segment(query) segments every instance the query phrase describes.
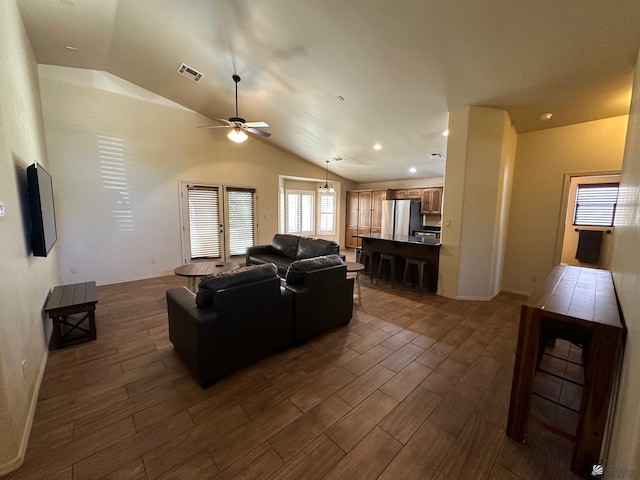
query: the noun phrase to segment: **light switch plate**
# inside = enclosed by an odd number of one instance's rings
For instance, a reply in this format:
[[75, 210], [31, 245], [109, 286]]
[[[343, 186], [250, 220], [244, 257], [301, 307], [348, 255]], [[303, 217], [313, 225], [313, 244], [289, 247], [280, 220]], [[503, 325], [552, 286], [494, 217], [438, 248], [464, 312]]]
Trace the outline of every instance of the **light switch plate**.
[[0, 217], [1, 217], [5, 216], [5, 212], [4, 203], [3, 201], [0, 201]]

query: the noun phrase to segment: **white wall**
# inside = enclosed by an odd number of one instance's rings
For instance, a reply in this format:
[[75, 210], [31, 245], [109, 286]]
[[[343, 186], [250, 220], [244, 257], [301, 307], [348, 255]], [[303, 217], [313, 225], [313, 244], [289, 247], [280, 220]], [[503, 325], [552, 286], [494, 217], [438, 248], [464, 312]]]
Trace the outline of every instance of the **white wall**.
[[499, 293], [502, 283], [502, 270], [513, 167], [517, 137], [507, 113], [501, 110], [474, 106], [463, 108], [450, 113], [448, 147], [442, 226], [439, 283], [438, 294], [452, 298], [474, 300], [489, 300]]
[[612, 264], [612, 271], [617, 292], [628, 330], [618, 399], [609, 456], [605, 469], [616, 466], [624, 471], [634, 471], [636, 478], [640, 475], [640, 389], [640, 259], [639, 251], [640, 241], [640, 53], [636, 65], [635, 81], [629, 119], [617, 212]]
[[[41, 311], [50, 288], [58, 284], [56, 257], [57, 245], [47, 258], [36, 258], [31, 255], [28, 233], [30, 227], [26, 188], [26, 166], [36, 160], [47, 167], [35, 61], [15, 0], [3, 0], [0, 4], [0, 201], [4, 202], [6, 215], [0, 218], [0, 265], [2, 274], [0, 281], [0, 475], [16, 468], [22, 463], [37, 398], [37, 393], [47, 356], [44, 324]], [[20, 365], [25, 362], [25, 376]]]
[[[268, 243], [277, 231], [279, 175], [303, 178], [324, 178], [325, 170], [252, 137], [240, 145], [227, 140], [224, 130], [197, 129], [212, 122], [208, 119], [106, 72], [40, 65], [39, 72], [47, 145], [52, 174], [56, 180], [56, 201], [60, 233], [59, 244], [60, 272], [64, 282], [95, 280], [101, 284], [144, 278], [170, 273], [181, 261], [179, 202], [179, 181], [254, 187], [257, 191], [258, 243]], [[121, 145], [126, 173], [132, 220], [132, 231], [122, 231], [112, 210], [122, 210], [118, 194], [107, 188], [100, 167], [105, 154], [101, 153], [100, 140], [106, 136]], [[342, 185], [353, 186], [351, 182], [341, 179]], [[341, 208], [344, 209], [344, 195], [341, 195]], [[340, 232], [344, 236], [343, 221]]]
[[518, 134], [517, 148], [503, 282], [503, 288], [508, 291], [529, 295], [560, 259], [560, 243], [565, 213], [562, 209], [564, 177], [568, 174], [572, 175], [620, 171], [622, 163], [627, 122], [627, 115], [545, 130]]

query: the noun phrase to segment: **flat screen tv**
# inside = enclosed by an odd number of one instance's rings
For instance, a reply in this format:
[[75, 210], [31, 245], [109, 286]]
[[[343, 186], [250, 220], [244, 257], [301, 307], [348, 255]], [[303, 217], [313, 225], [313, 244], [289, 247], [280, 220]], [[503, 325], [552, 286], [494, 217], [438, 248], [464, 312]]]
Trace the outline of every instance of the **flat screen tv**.
[[46, 257], [57, 240], [57, 236], [54, 203], [52, 179], [48, 172], [37, 162], [27, 167], [28, 192], [31, 217], [31, 243], [33, 255]]

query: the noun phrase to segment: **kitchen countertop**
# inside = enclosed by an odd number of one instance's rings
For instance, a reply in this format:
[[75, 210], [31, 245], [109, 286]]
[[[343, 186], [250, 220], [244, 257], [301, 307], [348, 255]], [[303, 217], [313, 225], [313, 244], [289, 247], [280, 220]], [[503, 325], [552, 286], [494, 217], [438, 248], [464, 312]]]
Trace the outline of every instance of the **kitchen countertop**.
[[409, 244], [427, 245], [429, 246], [440, 247], [441, 243], [439, 238], [428, 237], [412, 236], [390, 235], [377, 234], [363, 234], [355, 235], [355, 237], [373, 239], [394, 242]]

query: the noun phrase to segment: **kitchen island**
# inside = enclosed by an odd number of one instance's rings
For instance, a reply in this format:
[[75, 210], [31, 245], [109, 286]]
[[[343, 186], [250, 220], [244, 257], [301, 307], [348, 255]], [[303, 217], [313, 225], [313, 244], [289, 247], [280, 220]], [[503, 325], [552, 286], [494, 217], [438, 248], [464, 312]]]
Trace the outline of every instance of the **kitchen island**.
[[[371, 251], [379, 254], [381, 253], [394, 255], [396, 258], [397, 283], [401, 282], [406, 258], [411, 258], [425, 260], [427, 261], [426, 271], [427, 279], [427, 286], [428, 290], [435, 293], [437, 291], [440, 239], [437, 238], [414, 236], [386, 235], [374, 233], [368, 234], [357, 235], [362, 241], [362, 249]], [[377, 265], [372, 265], [374, 274], [377, 272]], [[411, 274], [416, 273], [412, 270]]]

